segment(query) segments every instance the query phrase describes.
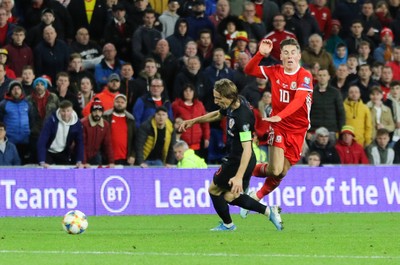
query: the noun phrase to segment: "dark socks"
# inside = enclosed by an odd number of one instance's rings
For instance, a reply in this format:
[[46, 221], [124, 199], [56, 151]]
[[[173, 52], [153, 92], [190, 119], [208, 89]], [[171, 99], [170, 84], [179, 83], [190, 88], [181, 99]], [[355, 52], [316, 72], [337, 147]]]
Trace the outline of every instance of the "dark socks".
[[265, 214], [266, 208], [268, 206], [266, 206], [255, 200], [246, 194], [242, 194], [231, 202], [229, 203], [232, 205], [236, 205], [242, 208], [246, 209], [263, 214]]
[[210, 194], [210, 196], [214, 206], [214, 208], [221, 219], [222, 219], [223, 223], [228, 224], [232, 223], [232, 220], [230, 215], [228, 203], [225, 200], [223, 194], [222, 194], [218, 196]]

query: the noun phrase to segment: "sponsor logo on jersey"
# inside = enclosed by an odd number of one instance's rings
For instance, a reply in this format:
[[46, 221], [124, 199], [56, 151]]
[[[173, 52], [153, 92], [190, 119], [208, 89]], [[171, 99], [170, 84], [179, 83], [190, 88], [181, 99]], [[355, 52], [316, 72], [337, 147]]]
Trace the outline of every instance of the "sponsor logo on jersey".
[[243, 127], [243, 131], [246, 132], [250, 130], [250, 124], [244, 124]]
[[305, 77], [304, 80], [303, 85], [302, 83], [302, 87], [306, 88], [310, 88], [311, 79], [309, 77]]

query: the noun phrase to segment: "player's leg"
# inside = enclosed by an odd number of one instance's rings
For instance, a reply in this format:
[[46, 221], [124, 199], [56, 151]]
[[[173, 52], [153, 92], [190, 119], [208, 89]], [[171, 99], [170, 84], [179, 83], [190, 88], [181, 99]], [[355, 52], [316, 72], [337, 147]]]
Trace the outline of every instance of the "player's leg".
[[229, 206], [227, 202], [224, 197], [224, 193], [229, 190], [229, 186], [228, 182], [230, 178], [231, 174], [232, 165], [228, 162], [224, 162], [219, 169], [215, 174], [212, 182], [208, 190], [215, 210], [218, 215], [222, 221], [219, 225], [211, 230], [214, 231], [227, 231], [236, 229], [236, 227], [233, 223], [229, 210]]

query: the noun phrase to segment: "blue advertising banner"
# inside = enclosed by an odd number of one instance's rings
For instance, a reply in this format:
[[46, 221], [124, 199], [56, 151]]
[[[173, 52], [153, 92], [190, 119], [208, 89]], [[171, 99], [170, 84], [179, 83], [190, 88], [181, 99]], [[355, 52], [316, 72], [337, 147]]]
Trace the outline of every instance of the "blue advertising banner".
[[[174, 214], [208, 214], [214, 212], [207, 190], [216, 169], [191, 170], [187, 169], [134, 168], [118, 169], [11, 169], [0, 169], [0, 216], [59, 216], [71, 209], [78, 209], [89, 215], [151, 215]], [[292, 168], [279, 187], [262, 201], [270, 205], [280, 205], [285, 213], [318, 213], [341, 212], [400, 212], [400, 174], [397, 166], [351, 166], [321, 167], [317, 168], [296, 166]], [[249, 188], [259, 190], [265, 179], [253, 177]], [[232, 207], [232, 213], [238, 213], [238, 207]]]

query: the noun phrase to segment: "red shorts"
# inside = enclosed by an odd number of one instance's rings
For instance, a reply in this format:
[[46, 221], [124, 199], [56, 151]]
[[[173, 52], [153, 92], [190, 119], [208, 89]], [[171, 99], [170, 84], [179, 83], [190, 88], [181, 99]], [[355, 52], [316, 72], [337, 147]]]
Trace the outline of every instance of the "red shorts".
[[276, 126], [272, 126], [271, 130], [268, 137], [268, 144], [274, 146], [284, 149], [284, 156], [290, 163], [292, 165], [296, 164], [300, 160], [303, 146], [305, 139], [307, 129], [302, 130], [298, 130], [295, 132], [289, 132], [289, 131]]

